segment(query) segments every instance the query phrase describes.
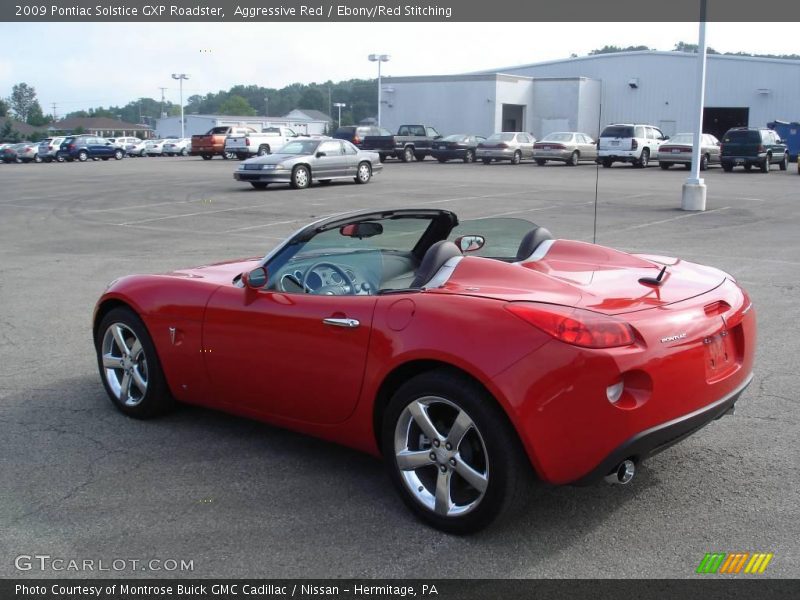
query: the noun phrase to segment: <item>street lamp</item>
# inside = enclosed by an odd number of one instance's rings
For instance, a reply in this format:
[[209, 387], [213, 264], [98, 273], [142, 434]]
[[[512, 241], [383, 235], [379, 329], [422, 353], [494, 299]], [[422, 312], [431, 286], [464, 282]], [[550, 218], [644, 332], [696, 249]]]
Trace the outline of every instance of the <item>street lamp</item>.
[[338, 103], [333, 103], [333, 106], [338, 108], [338, 126], [341, 127], [341, 110], [342, 108], [347, 106], [346, 103], [340, 103], [336, 102]]
[[382, 102], [381, 95], [381, 63], [390, 61], [390, 55], [384, 54], [371, 54], [367, 57], [369, 61], [378, 63], [378, 127], [382, 126], [381, 125], [381, 106]]
[[177, 74], [173, 73], [172, 78], [179, 81], [180, 95], [180, 107], [181, 129], [181, 139], [185, 138], [184, 108], [183, 102], [183, 98], [182, 87], [183, 80], [188, 80], [189, 76], [186, 74]]

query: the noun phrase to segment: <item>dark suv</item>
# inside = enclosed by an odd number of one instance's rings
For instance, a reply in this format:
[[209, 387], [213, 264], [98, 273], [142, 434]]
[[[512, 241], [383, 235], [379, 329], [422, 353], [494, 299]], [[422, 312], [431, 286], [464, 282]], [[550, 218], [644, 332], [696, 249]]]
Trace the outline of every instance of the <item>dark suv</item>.
[[771, 165], [777, 163], [782, 171], [788, 168], [788, 158], [787, 147], [775, 131], [764, 128], [747, 128], [741, 127], [731, 129], [724, 134], [721, 144], [721, 163], [725, 172], [731, 172], [734, 166], [743, 166], [747, 172], [754, 166], [758, 166], [762, 172], [768, 173]]
[[338, 139], [346, 140], [360, 148], [363, 141], [366, 136], [392, 136], [391, 132], [385, 129], [379, 128], [376, 126], [341, 126], [333, 133], [332, 137]]
[[91, 158], [107, 160], [113, 158], [120, 160], [125, 157], [125, 152], [108, 139], [89, 135], [67, 136], [62, 143], [58, 152], [58, 156], [68, 161], [78, 160], [84, 162]]

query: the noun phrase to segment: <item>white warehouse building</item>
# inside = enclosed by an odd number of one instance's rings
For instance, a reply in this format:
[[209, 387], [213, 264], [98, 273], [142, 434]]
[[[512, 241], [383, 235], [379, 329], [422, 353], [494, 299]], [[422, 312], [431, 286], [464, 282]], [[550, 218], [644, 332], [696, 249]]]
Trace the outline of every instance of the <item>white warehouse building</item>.
[[[502, 68], [487, 72], [442, 76], [394, 77], [383, 79], [382, 126], [394, 130], [402, 124], [423, 123], [434, 126], [444, 135], [465, 132], [486, 135], [498, 131], [529, 131], [538, 139], [553, 131], [581, 131], [596, 137], [604, 126], [611, 123], [645, 123], [659, 126], [666, 135], [693, 130], [695, 118], [697, 54], [677, 52], [642, 51], [596, 55]], [[719, 137], [733, 126], [764, 126], [774, 120], [800, 121], [800, 61], [708, 54], [704, 117], [704, 130]]]

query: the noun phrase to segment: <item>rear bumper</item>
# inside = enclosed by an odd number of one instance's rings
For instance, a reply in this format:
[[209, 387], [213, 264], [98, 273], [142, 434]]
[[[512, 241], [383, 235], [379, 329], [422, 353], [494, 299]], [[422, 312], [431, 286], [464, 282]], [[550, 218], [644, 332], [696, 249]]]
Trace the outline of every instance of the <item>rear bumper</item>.
[[554, 150], [534, 149], [533, 154], [533, 159], [557, 160], [561, 160], [565, 161], [569, 160], [572, 155], [573, 150], [568, 149], [558, 150]]
[[753, 380], [752, 372], [738, 388], [716, 401], [698, 410], [642, 432], [632, 437], [614, 450], [591, 471], [572, 483], [576, 485], [588, 485], [598, 481], [614, 470], [623, 460], [630, 459], [639, 462], [664, 450], [688, 437], [712, 421], [719, 418], [732, 408], [740, 396]]
[[598, 162], [601, 162], [605, 160], [610, 160], [616, 162], [633, 162], [638, 161], [641, 155], [641, 150], [620, 150], [600, 149], [598, 152]]

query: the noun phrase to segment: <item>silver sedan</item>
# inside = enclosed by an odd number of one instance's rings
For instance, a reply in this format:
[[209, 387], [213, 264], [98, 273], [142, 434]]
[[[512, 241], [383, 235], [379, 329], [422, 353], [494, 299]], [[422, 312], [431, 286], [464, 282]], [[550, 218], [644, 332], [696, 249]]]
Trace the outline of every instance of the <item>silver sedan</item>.
[[475, 157], [485, 164], [489, 164], [493, 161], [507, 160], [514, 164], [518, 164], [524, 159], [532, 158], [535, 139], [533, 135], [525, 132], [500, 132], [492, 135], [484, 141], [478, 144]]
[[577, 166], [581, 160], [585, 160], [594, 162], [597, 157], [597, 149], [596, 142], [587, 134], [579, 132], [555, 132], [549, 134], [534, 145], [533, 155], [536, 162], [539, 166], [545, 165], [547, 161], [556, 161], [563, 162], [570, 166]]
[[328, 184], [337, 179], [352, 179], [359, 184], [365, 184], [369, 182], [373, 174], [379, 173], [383, 169], [378, 152], [361, 151], [348, 141], [336, 139], [315, 139], [305, 138], [291, 141], [279, 149], [276, 153], [253, 158], [243, 161], [233, 175], [236, 180], [250, 183], [255, 189], [264, 189], [271, 183], [287, 183], [296, 189], [308, 188], [313, 180], [318, 180], [322, 184]]
[[[674, 164], [683, 164], [688, 170], [691, 166], [692, 154], [694, 139], [694, 133], [678, 133], [660, 146], [657, 156], [660, 167], [665, 170], [670, 168]], [[720, 165], [720, 144], [716, 137], [710, 134], [702, 134], [701, 139], [700, 170], [706, 170], [710, 164]]]

